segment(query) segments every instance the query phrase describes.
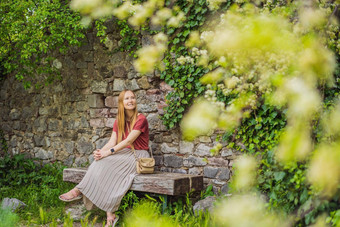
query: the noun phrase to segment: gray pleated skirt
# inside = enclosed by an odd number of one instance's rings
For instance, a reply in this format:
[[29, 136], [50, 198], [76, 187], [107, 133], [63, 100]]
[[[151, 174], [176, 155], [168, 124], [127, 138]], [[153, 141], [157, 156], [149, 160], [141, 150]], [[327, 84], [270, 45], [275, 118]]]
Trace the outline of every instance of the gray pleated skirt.
[[[90, 166], [86, 174], [80, 183], [76, 187], [83, 193], [83, 200], [87, 209], [92, 209], [93, 205], [107, 212], [115, 212], [119, 207], [121, 200], [131, 186], [134, 178], [137, 174], [135, 157], [131, 149], [126, 148], [98, 161], [94, 161]], [[136, 154], [138, 158], [143, 157], [150, 157], [148, 151], [144, 150], [136, 150]]]

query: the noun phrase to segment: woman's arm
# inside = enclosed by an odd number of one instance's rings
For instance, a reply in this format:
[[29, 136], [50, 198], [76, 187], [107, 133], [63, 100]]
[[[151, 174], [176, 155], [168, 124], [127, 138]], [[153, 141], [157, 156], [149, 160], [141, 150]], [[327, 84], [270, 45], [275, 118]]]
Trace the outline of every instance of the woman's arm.
[[[96, 152], [94, 158], [95, 156], [95, 160], [99, 160], [110, 155], [111, 155], [112, 152], [110, 150], [112, 147], [115, 151], [116, 152], [132, 144], [138, 137], [141, 133], [141, 131], [137, 130], [132, 130], [131, 132], [126, 139], [117, 144], [117, 145], [110, 147], [105, 145], [101, 150]], [[106, 144], [108, 145], [110, 143]]]
[[99, 150], [107, 150], [113, 147], [117, 144], [117, 135], [115, 131], [112, 131], [112, 134], [109, 140], [104, 147], [103, 147]]

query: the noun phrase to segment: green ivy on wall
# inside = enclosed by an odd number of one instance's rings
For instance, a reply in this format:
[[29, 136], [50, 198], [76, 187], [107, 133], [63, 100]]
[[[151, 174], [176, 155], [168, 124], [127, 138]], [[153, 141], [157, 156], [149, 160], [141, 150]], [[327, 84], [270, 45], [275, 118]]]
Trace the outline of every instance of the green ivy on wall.
[[182, 65], [175, 60], [181, 56], [191, 56], [191, 50], [184, 45], [188, 39], [191, 32], [199, 29], [203, 25], [207, 18], [208, 12], [208, 6], [206, 0], [200, 0], [198, 1], [176, 1], [176, 3], [186, 15], [186, 20], [180, 27], [176, 29], [169, 27], [165, 28], [165, 32], [170, 36], [169, 47], [169, 51], [163, 61], [165, 65], [165, 69], [161, 74], [161, 78], [174, 89], [166, 97], [168, 106], [164, 108], [165, 113], [162, 117], [163, 123], [169, 128], [175, 127], [182, 119], [184, 113], [192, 103], [193, 99], [203, 94], [205, 90], [205, 86], [201, 85], [199, 79], [210, 70], [199, 67], [194, 63]]
[[[16, 1], [4, 0], [0, 2], [0, 13], [1, 17], [0, 24], [0, 57], [1, 67], [5, 74], [14, 73], [16, 78], [23, 82], [24, 87], [27, 88], [33, 84], [37, 87], [43, 86], [58, 78], [60, 78], [58, 68], [53, 65], [54, 58], [50, 55], [52, 51], [57, 51], [65, 55], [70, 46], [82, 44], [80, 39], [85, 38], [84, 29], [80, 22], [81, 18], [79, 14], [71, 11], [69, 8], [69, 1], [58, 0], [52, 1], [37, 0], [33, 1], [20, 0]], [[34, 78], [39, 75], [39, 79]]]

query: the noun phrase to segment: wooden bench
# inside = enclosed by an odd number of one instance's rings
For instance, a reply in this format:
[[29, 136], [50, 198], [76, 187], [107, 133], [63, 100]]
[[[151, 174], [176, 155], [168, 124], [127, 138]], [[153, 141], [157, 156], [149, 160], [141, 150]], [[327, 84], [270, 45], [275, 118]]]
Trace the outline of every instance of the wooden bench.
[[[184, 195], [192, 190], [199, 191], [203, 190], [203, 176], [195, 175], [174, 173], [162, 172], [156, 172], [152, 174], [140, 174], [135, 177], [130, 190], [143, 192], [154, 193], [159, 195], [164, 198], [163, 205], [163, 212], [166, 207], [168, 199], [167, 196]], [[63, 170], [63, 180], [68, 182], [79, 183], [82, 179], [86, 173], [87, 169], [85, 168], [67, 168]]]

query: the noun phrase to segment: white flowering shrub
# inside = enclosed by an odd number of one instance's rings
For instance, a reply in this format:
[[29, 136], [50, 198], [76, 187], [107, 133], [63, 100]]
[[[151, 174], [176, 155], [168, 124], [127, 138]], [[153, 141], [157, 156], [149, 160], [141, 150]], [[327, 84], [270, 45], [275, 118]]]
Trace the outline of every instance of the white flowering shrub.
[[[176, 57], [175, 61], [180, 65], [195, 64], [210, 71], [199, 80], [206, 86], [205, 95], [197, 100], [185, 116], [181, 124], [184, 139], [192, 140], [198, 136], [212, 133], [216, 129], [232, 132], [246, 118], [258, 108], [261, 99], [265, 104], [286, 110], [287, 123], [280, 137], [278, 145], [275, 149], [275, 160], [287, 169], [295, 170], [300, 163], [305, 163], [306, 175], [301, 169], [294, 175], [307, 180], [311, 185], [311, 190], [305, 193], [312, 195], [310, 199], [321, 198], [331, 199], [339, 193], [340, 177], [340, 120], [340, 104], [327, 112], [323, 106], [323, 95], [320, 91], [320, 86], [324, 89], [335, 84], [334, 73], [337, 64], [336, 57], [339, 53], [339, 25], [334, 13], [337, 8], [336, 3], [324, 1], [315, 2], [309, 1], [294, 2], [261, 0], [248, 3], [250, 1], [238, 1], [219, 16], [198, 31], [192, 31], [184, 44], [192, 50], [190, 54]], [[294, 221], [294, 217], [282, 221], [280, 215], [267, 212], [263, 201], [258, 198], [254, 189], [256, 162], [249, 157], [239, 160], [233, 185], [239, 195], [221, 205], [214, 214], [217, 225], [246, 226], [251, 224], [262, 226], [291, 225]], [[150, 19], [152, 24], [178, 28], [185, 20], [187, 16], [177, 7], [164, 7], [165, 1], [150, 0], [134, 4], [129, 1], [111, 4], [113, 14], [122, 20], [128, 18], [129, 23], [137, 28]], [[165, 34], [161, 33], [155, 39], [155, 44], [145, 47], [138, 51], [138, 58], [134, 64], [135, 68], [142, 73], [152, 72], [156, 68], [163, 69], [162, 59], [167, 49], [167, 39]], [[84, 1], [84, 5], [78, 4], [81, 0], [73, 0], [72, 6], [82, 12], [95, 18], [100, 11], [106, 14], [107, 1], [88, 2]], [[313, 126], [315, 121], [323, 123], [317, 142], [313, 136]], [[210, 10], [218, 9], [227, 1], [219, 0], [208, 0]], [[274, 176], [277, 181], [283, 180], [286, 173], [282, 170]], [[217, 153], [221, 148], [220, 144], [213, 149]], [[217, 94], [227, 97], [221, 101]], [[210, 28], [208, 24], [214, 24]]]

